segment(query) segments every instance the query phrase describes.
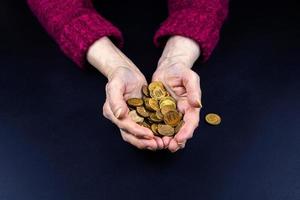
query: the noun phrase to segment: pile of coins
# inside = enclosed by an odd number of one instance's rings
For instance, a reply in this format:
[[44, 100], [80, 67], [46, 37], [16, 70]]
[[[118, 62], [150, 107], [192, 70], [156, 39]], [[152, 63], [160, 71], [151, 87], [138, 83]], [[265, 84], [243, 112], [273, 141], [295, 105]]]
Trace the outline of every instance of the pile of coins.
[[183, 114], [177, 110], [176, 100], [168, 93], [164, 86], [162, 82], [156, 81], [149, 84], [149, 86], [144, 85], [142, 88], [142, 98], [131, 98], [126, 101], [130, 109], [129, 115], [133, 121], [144, 127], [148, 128], [157, 136], [174, 136], [180, 129], [183, 126], [184, 122], [182, 119], [183, 118]]

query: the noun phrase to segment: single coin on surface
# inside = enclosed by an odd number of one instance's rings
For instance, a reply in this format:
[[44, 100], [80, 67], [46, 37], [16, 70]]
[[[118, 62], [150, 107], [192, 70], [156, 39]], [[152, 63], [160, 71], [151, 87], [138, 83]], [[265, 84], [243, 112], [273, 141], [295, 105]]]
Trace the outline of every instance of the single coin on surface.
[[215, 125], [219, 125], [221, 122], [221, 118], [218, 114], [212, 113], [210, 113], [206, 115], [205, 118], [205, 119], [208, 124]]

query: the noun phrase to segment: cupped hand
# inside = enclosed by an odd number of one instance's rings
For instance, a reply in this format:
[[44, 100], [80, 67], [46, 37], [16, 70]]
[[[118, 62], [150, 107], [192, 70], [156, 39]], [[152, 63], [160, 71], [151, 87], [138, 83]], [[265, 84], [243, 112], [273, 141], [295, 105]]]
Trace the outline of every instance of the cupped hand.
[[155, 150], [164, 148], [163, 141], [152, 133], [150, 129], [141, 126], [135, 123], [128, 115], [129, 109], [126, 104], [126, 100], [133, 97], [141, 97], [141, 87], [147, 83], [144, 77], [136, 71], [130, 68], [126, 67], [119, 67], [109, 76], [109, 80], [106, 86], [106, 101], [103, 107], [103, 114], [106, 118], [110, 120], [120, 128], [121, 135], [123, 140], [135, 146], [140, 149], [144, 149]]
[[200, 50], [197, 44], [190, 39], [179, 36], [174, 36], [168, 40], [162, 56], [159, 61], [157, 69], [153, 75], [152, 81], [161, 81], [165, 86], [168, 91], [177, 101], [178, 110], [184, 114], [183, 120], [185, 123], [177, 134], [173, 137], [163, 137], [164, 146], [168, 148], [171, 152], [175, 152], [179, 149], [184, 148], [188, 139], [192, 138], [195, 130], [198, 127], [201, 107], [201, 100], [200, 77], [191, 69], [195, 61], [199, 56]]
[[173, 137], [175, 138], [165, 136], [163, 139], [164, 145], [168, 147], [171, 152], [174, 152], [181, 148], [184, 148], [186, 143], [188, 139], [192, 138], [194, 132], [198, 125], [199, 121], [201, 102], [200, 77], [193, 71], [187, 67], [180, 63], [159, 69], [154, 73], [153, 77], [153, 81], [162, 81], [166, 88], [170, 93], [177, 101], [178, 110], [184, 114], [184, 118], [183, 119], [185, 123], [178, 133]]
[[89, 63], [99, 70], [102, 74], [106, 76], [108, 80], [106, 87], [106, 100], [103, 107], [103, 115], [117, 125], [120, 130], [123, 140], [131, 144], [140, 149], [145, 149], [154, 150], [161, 149], [164, 147], [162, 139], [153, 135], [152, 131], [135, 123], [128, 115], [129, 109], [126, 103], [127, 99], [135, 97], [141, 97], [141, 89], [143, 85], [147, 84], [146, 80], [143, 75], [130, 59], [125, 56], [107, 37], [103, 37], [94, 43], [89, 49], [87, 56]]

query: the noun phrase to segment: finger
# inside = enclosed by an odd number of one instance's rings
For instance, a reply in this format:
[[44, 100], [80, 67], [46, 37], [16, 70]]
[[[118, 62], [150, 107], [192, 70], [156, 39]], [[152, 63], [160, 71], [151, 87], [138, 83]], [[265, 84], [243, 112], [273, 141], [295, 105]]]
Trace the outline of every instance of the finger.
[[154, 138], [157, 144], [158, 149], [160, 150], [164, 148], [164, 143], [162, 139], [162, 138], [155, 136]]
[[104, 107], [105, 113], [106, 111], [105, 115], [107, 115], [109, 119], [121, 129], [122, 129], [137, 137], [151, 139], [154, 137], [153, 133], [147, 128], [141, 126], [132, 121], [128, 115], [128, 114], [122, 119], [120, 120], [116, 118], [113, 114], [111, 109], [108, 103], [106, 103]]
[[180, 147], [177, 143], [176, 140], [172, 139], [171, 140], [168, 147], [169, 151], [172, 151], [170, 152], [175, 153], [178, 149], [179, 151]]
[[199, 115], [200, 109], [198, 108], [193, 108], [191, 107], [185, 112], [184, 119], [183, 119], [185, 123], [179, 131], [175, 136], [174, 139], [176, 140], [177, 144], [184, 144], [188, 139], [192, 138], [195, 130], [198, 126], [199, 120]]
[[172, 138], [172, 137], [165, 136], [162, 138], [164, 145], [165, 146], [163, 147], [168, 148], [170, 142]]
[[123, 130], [120, 130], [123, 140], [127, 142], [140, 149], [146, 149], [154, 151], [157, 149], [157, 144], [155, 140], [154, 139], [150, 140], [143, 139], [137, 138], [131, 134]]
[[201, 98], [200, 82], [200, 78], [196, 73], [192, 71], [188, 71], [187, 74], [184, 75], [183, 79], [183, 83], [185, 87], [186, 88], [188, 101], [191, 106], [198, 108], [202, 107]]
[[173, 87], [172, 89], [176, 95], [181, 96], [181, 97], [186, 95], [186, 89], [182, 86], [178, 86], [180, 87]]
[[183, 99], [178, 99], [177, 104], [177, 106], [178, 110], [184, 114], [186, 110], [187, 110], [191, 107], [186, 98], [181, 98]]
[[123, 83], [120, 80], [116, 79], [115, 78], [106, 85], [106, 89], [107, 99], [109, 103], [111, 109], [115, 117], [119, 119], [123, 118], [126, 114], [128, 110], [128, 108], [124, 99], [123, 95], [125, 91], [125, 87]]
[[150, 129], [144, 127], [139, 125], [130, 119], [128, 115], [123, 119], [121, 120], [116, 120], [116, 122], [119, 128], [120, 128], [127, 131], [128, 132], [137, 137], [149, 139], [153, 139], [154, 137], [154, 135]]
[[103, 116], [111, 121], [113, 121], [111, 119], [111, 115], [113, 115], [110, 109], [108, 101], [106, 100], [103, 106]]

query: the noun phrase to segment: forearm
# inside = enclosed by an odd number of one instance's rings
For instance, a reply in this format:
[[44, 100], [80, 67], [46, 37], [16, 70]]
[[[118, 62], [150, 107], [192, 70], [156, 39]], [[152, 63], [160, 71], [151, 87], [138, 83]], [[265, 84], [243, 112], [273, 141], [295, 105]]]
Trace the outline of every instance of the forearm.
[[171, 65], [180, 63], [184, 65], [185, 66], [192, 67], [193, 63], [197, 60], [200, 55], [201, 51], [199, 45], [193, 40], [192, 39], [180, 36], [173, 36], [168, 39], [163, 52], [158, 64], [158, 68]]
[[111, 42], [109, 38], [105, 37], [102, 37], [102, 38], [98, 40], [92, 45], [90, 47], [87, 52], [87, 58], [88, 62], [109, 79], [109, 78], [113, 71], [114, 71], [119, 67], [126, 67], [136, 70], [134, 71], [139, 71], [132, 61], [128, 58]]

